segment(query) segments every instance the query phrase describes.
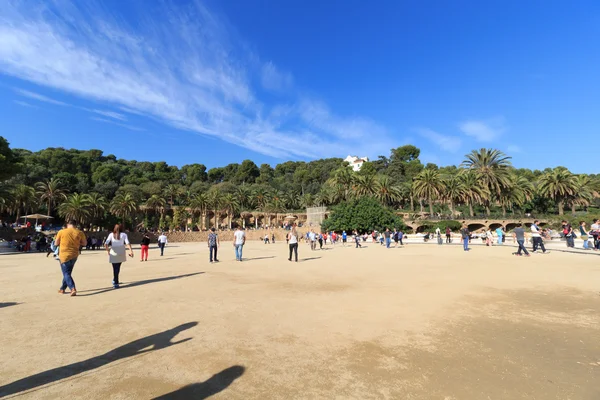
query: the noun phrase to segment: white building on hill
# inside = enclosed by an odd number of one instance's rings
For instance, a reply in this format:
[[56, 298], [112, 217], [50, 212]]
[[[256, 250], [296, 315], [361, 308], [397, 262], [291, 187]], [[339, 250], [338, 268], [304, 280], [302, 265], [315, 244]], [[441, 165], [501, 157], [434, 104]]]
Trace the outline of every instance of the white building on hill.
[[353, 171], [360, 171], [361, 168], [364, 162], [368, 162], [370, 160], [366, 157], [362, 157], [352, 156], [348, 155], [344, 160], [346, 162], [353, 168]]

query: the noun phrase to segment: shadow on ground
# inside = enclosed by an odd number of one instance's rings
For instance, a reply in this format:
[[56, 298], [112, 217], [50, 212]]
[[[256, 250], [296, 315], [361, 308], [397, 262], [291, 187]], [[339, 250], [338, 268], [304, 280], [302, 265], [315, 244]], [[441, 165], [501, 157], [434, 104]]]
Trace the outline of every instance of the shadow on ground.
[[29, 390], [99, 368], [116, 361], [153, 351], [163, 349], [192, 339], [188, 338], [173, 342], [173, 338], [181, 332], [196, 326], [199, 322], [189, 322], [168, 330], [139, 339], [119, 347], [104, 354], [82, 361], [45, 371], [19, 380], [0, 387], [0, 397], [12, 395], [21, 392]]
[[[174, 280], [177, 279], [189, 277], [201, 274], [204, 274], [204, 272], [198, 272], [196, 273], [186, 274], [182, 275], [151, 279], [133, 282], [125, 284], [121, 284], [120, 288], [118, 290], [126, 289], [127, 288], [140, 286], [148, 284]], [[87, 296], [91, 296], [100, 294], [116, 290], [111, 287], [106, 287], [108, 288], [103, 288], [80, 291], [77, 292], [77, 296], [82, 297]], [[92, 292], [94, 293], [87, 293]], [[86, 293], [88, 294], [81, 294]]]
[[2, 302], [4, 303], [0, 303], [0, 308], [3, 308], [13, 306], [20, 304], [21, 303], [13, 302]]
[[245, 367], [237, 365], [228, 368], [214, 375], [206, 381], [200, 383], [190, 384], [170, 393], [165, 394], [155, 398], [154, 400], [202, 400], [214, 395], [222, 391], [228, 387], [238, 378], [242, 376], [245, 370]]

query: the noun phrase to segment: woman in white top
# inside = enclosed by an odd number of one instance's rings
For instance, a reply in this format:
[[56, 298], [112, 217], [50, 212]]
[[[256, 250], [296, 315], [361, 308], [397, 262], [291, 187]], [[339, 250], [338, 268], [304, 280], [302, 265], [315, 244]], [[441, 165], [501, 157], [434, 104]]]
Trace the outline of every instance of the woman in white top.
[[289, 234], [288, 233], [289, 245], [289, 256], [288, 260], [292, 262], [292, 255], [294, 252], [295, 256], [295, 262], [298, 262], [298, 235], [296, 229], [296, 224], [294, 224]]
[[126, 245], [129, 250], [129, 256], [133, 258], [133, 250], [126, 234], [121, 232], [121, 225], [116, 224], [112, 233], [110, 233], [105, 243], [105, 248], [109, 256], [109, 261], [113, 267], [113, 286], [115, 289], [119, 288], [119, 274], [122, 262], [125, 262], [127, 257], [126, 252]]

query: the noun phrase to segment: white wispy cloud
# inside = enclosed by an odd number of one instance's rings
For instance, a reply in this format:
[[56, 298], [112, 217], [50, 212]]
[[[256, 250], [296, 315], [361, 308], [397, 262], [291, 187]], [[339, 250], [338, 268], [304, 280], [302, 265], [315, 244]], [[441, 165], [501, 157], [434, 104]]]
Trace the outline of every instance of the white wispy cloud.
[[[22, 96], [39, 101], [48, 103], [61, 106], [70, 106], [67, 103], [53, 99], [49, 97], [33, 92], [25, 90], [19, 89], [13, 89], [16, 93]], [[0, 41], [0, 48], [1, 46], [1, 40]], [[1, 32], [1, 27], [0, 30]], [[0, 38], [1, 39], [1, 35]]]
[[23, 101], [17, 100], [13, 100], [14, 103], [21, 106], [31, 108], [38, 108], [38, 107]]
[[[108, 9], [101, 1], [67, 2], [60, 0], [5, 0], [0, 8], [0, 72], [85, 99], [110, 105], [128, 113], [135, 113], [161, 121], [175, 128], [214, 137], [265, 154], [280, 157], [305, 157], [342, 156], [360, 149], [373, 151], [368, 155], [387, 154], [394, 141], [386, 128], [362, 116], [341, 116], [317, 99], [302, 99], [295, 91], [292, 75], [282, 71], [271, 62], [263, 63], [221, 18], [207, 9], [199, 0], [184, 6], [154, 2], [152, 7], [141, 1], [128, 3], [135, 14], [135, 26], [128, 24], [128, 18], [120, 14], [118, 9]], [[259, 96], [255, 87], [260, 86], [269, 90], [288, 90], [289, 104], [273, 104]], [[60, 105], [67, 104], [37, 95], [38, 100]]]
[[473, 119], [467, 120], [459, 124], [459, 128], [464, 134], [472, 137], [479, 142], [492, 142], [498, 138], [508, 129], [505, 118], [501, 117], [497, 117], [487, 120], [477, 120]]
[[125, 128], [134, 131], [145, 131], [145, 129], [138, 127], [130, 125], [117, 122], [116, 121], [103, 118], [95, 117], [91, 117], [90, 119], [95, 121], [100, 122], [111, 124]]
[[264, 88], [271, 91], [278, 92], [284, 91], [292, 88], [293, 84], [293, 76], [288, 72], [284, 72], [279, 69], [276, 65], [271, 62], [266, 62], [268, 63], [263, 64], [261, 71], [261, 83]]
[[428, 128], [415, 128], [414, 131], [424, 138], [428, 140], [443, 150], [454, 153], [460, 149], [462, 144], [462, 140], [458, 137], [449, 135], [445, 135]]
[[115, 119], [122, 121], [126, 121], [127, 119], [125, 115], [112, 111], [104, 110], [92, 109], [82, 108], [85, 110], [96, 114]]

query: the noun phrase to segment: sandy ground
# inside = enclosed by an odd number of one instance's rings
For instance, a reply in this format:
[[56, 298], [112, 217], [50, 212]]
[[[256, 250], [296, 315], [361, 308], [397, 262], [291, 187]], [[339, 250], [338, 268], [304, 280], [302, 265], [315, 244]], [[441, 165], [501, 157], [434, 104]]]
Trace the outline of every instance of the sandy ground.
[[285, 243], [268, 245], [247, 243], [242, 264], [235, 262], [231, 243], [222, 244], [219, 264], [210, 264], [205, 244], [173, 244], [162, 258], [151, 248], [151, 261], [143, 263], [136, 258], [123, 264], [121, 289], [111, 289], [112, 271], [104, 252], [84, 253], [73, 271], [80, 296], [57, 295], [61, 277], [58, 263], [40, 254], [0, 256], [0, 397], [24, 399], [204, 399], [208, 397], [227, 399], [552, 399], [600, 400], [600, 257], [556, 252], [524, 258], [511, 257], [512, 247], [476, 247], [467, 254], [458, 246], [414, 245], [388, 250], [371, 243], [361, 250], [350, 247], [311, 252], [307, 245], [300, 245], [300, 263], [288, 263]]

